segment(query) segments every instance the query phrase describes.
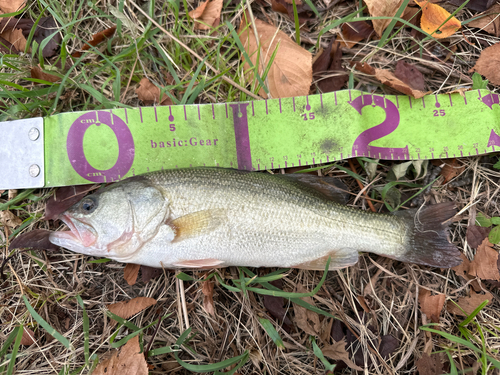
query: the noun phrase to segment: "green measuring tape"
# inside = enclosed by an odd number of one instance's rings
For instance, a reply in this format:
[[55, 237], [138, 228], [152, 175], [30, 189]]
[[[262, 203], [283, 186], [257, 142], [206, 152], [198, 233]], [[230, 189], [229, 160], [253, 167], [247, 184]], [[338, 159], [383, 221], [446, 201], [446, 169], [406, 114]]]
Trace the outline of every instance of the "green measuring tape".
[[351, 90], [300, 97], [233, 103], [148, 107], [64, 113], [39, 119], [21, 120], [0, 124], [5, 143], [0, 152], [0, 159], [7, 160], [8, 172], [0, 176], [0, 188], [16, 188], [69, 185], [110, 182], [151, 171], [166, 169], [205, 166], [233, 168], [248, 170], [262, 170], [327, 163], [358, 156], [392, 160], [414, 160], [468, 156], [500, 151], [500, 104], [499, 95], [483, 90], [468, 91], [463, 96], [459, 93], [431, 95], [417, 100], [407, 96], [383, 96]]

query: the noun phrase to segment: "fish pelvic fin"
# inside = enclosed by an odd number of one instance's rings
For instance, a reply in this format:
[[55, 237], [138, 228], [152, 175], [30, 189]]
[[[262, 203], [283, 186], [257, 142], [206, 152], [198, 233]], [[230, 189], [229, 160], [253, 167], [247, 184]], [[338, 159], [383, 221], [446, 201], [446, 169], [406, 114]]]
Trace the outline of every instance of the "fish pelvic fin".
[[188, 214], [167, 222], [166, 224], [170, 226], [175, 232], [175, 236], [172, 242], [178, 242], [186, 239], [208, 234], [224, 223], [224, 219], [227, 219], [225, 210], [221, 209], [214, 209], [212, 210], [204, 210]]
[[186, 260], [180, 260], [172, 264], [174, 267], [183, 268], [207, 269], [208, 269], [225, 267], [223, 265], [224, 261], [216, 259], [210, 258], [208, 259]]
[[446, 202], [421, 208], [395, 212], [394, 215], [398, 216], [406, 220], [411, 232], [409, 244], [400, 255], [395, 256], [383, 255], [400, 261], [442, 268], [450, 268], [459, 265], [462, 261], [459, 249], [448, 240], [448, 228], [450, 224], [450, 219], [456, 214], [456, 210], [454, 202]]
[[311, 270], [325, 270], [328, 259], [332, 259], [330, 261], [329, 270], [336, 270], [345, 268], [353, 265], [358, 262], [358, 251], [354, 249], [350, 248], [342, 248], [344, 249], [334, 250], [329, 252], [325, 255], [319, 258], [309, 261], [292, 266], [292, 268], [304, 269]]

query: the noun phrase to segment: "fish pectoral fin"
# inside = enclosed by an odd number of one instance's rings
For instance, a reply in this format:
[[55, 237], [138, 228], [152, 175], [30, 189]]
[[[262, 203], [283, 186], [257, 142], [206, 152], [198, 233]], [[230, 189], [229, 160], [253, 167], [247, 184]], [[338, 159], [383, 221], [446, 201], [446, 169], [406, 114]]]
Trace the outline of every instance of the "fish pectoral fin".
[[311, 270], [324, 270], [326, 266], [328, 259], [331, 258], [329, 270], [335, 270], [345, 268], [353, 265], [358, 262], [358, 251], [354, 249], [350, 248], [342, 248], [344, 249], [334, 250], [329, 252], [325, 255], [319, 258], [309, 261], [292, 266], [294, 268], [304, 269]]
[[216, 259], [208, 258], [210, 259], [185, 260], [183, 260], [173, 263], [172, 265], [176, 267], [183, 268], [194, 268], [201, 269], [201, 268], [205, 269], [216, 268], [220, 266], [220, 265], [224, 263], [224, 261]]
[[215, 209], [211, 210], [204, 210], [185, 215], [165, 223], [170, 226], [175, 232], [175, 236], [172, 242], [178, 242], [186, 239], [208, 234], [223, 224], [225, 219], [227, 219], [225, 210], [221, 209]]

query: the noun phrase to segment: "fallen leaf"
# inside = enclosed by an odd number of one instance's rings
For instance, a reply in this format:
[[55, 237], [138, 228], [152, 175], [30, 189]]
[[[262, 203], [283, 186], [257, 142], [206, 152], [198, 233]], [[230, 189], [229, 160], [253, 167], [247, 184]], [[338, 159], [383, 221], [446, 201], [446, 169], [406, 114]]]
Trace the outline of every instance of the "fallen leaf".
[[18, 51], [22, 51], [21, 52], [25, 50], [27, 42], [22, 30], [18, 28], [14, 28], [16, 29], [7, 29], [3, 31], [0, 35], [3, 38], [13, 45], [12, 46]]
[[76, 186], [69, 186], [58, 188], [55, 192], [49, 199], [46, 204], [45, 214], [42, 220], [56, 220], [61, 214], [83, 198], [85, 194], [94, 189], [94, 186], [84, 185], [78, 185]]
[[[284, 302], [285, 302], [283, 297], [279, 297], [268, 295], [264, 295], [263, 300], [264, 305], [270, 314], [272, 316], [280, 322], [283, 322], [283, 327], [287, 332], [291, 332], [291, 328], [293, 327], [293, 323], [287, 315], [287, 310], [284, 306]], [[282, 290], [283, 286], [283, 283], [281, 279], [271, 282], [271, 284], [278, 288]]]
[[401, 60], [397, 62], [395, 73], [394, 71], [394, 76], [409, 86], [411, 89], [423, 92], [427, 91], [426, 90], [426, 86], [423, 74], [413, 65]]
[[356, 69], [367, 74], [372, 75], [377, 79], [383, 84], [393, 88], [398, 91], [411, 96], [416, 99], [418, 99], [426, 95], [426, 93], [418, 90], [413, 89], [405, 83], [399, 79], [392, 73], [387, 70], [375, 68], [372, 67], [367, 63], [362, 64], [358, 62], [355, 62]]
[[154, 305], [157, 301], [155, 299], [147, 297], [137, 297], [127, 301], [112, 304], [107, 306], [109, 311], [118, 316], [124, 319], [127, 319], [142, 311], [149, 307]]
[[206, 312], [213, 316], [216, 316], [214, 302], [213, 300], [214, 282], [212, 279], [208, 279], [210, 280], [203, 281], [202, 284], [203, 304], [203, 306]]
[[416, 366], [419, 373], [419, 375], [441, 375], [445, 373], [443, 368], [444, 360], [442, 353], [435, 353], [430, 356], [424, 352], [421, 358], [416, 362]]
[[314, 77], [317, 82], [317, 86], [322, 93], [332, 92], [339, 90], [344, 86], [348, 79], [348, 75], [343, 67], [341, 63], [342, 51], [340, 47], [340, 43], [336, 42], [332, 39], [327, 49], [323, 50], [321, 54], [316, 60], [313, 65], [313, 69]]
[[60, 77], [53, 75], [49, 73], [45, 73], [39, 66], [36, 66], [31, 68], [31, 78], [34, 78], [54, 83], [60, 81], [61, 79]]
[[32, 248], [38, 250], [45, 250], [52, 251], [60, 248], [49, 241], [49, 237], [52, 232], [47, 230], [38, 229], [36, 230], [32, 230], [17, 236], [11, 243], [9, 247], [10, 249], [25, 248]]
[[[296, 19], [294, 18], [293, 1], [291, 0], [271, 0], [272, 10], [285, 14], [287, 14], [290, 19], [292, 20]], [[314, 17], [314, 13], [310, 7], [306, 4], [305, 4], [300, 0], [296, 0], [296, 6], [299, 23], [302, 25], [310, 19]]]
[[346, 342], [343, 340], [336, 342], [332, 345], [326, 346], [321, 349], [323, 355], [328, 357], [334, 360], [342, 361], [349, 367], [354, 370], [359, 371], [364, 371], [362, 367], [357, 366], [350, 358], [345, 348]]
[[[484, 12], [485, 11], [489, 8], [495, 3], [496, 3], [496, 0], [469, 0], [465, 6], [465, 8], [466, 8], [480, 12]], [[467, 1], [468, 0], [452, 0], [448, 2], [458, 7], [462, 5], [463, 3]]]
[[162, 269], [158, 268], [155, 268], [147, 266], [142, 265], [141, 268], [141, 276], [142, 280], [145, 284], [149, 282], [152, 279], [157, 277], [162, 274]]
[[486, 300], [489, 300], [488, 305], [490, 304], [493, 297], [491, 293], [487, 293], [483, 294], [476, 293], [472, 290], [470, 290], [471, 295], [468, 297], [459, 298], [456, 303], [464, 310], [466, 314], [464, 314], [452, 301], [448, 301], [447, 305], [447, 309], [450, 313], [462, 316], [470, 315], [478, 306]]
[[499, 86], [500, 84], [500, 69], [498, 69], [500, 62], [500, 42], [493, 45], [484, 49], [481, 53], [479, 58], [476, 63], [474, 67], [469, 70], [469, 74], [475, 71], [485, 77], [493, 84]]
[[20, 219], [10, 211], [6, 210], [7, 211], [0, 211], [0, 223], [2, 223], [8, 227], [13, 229], [22, 224], [22, 220]]
[[8, 41], [0, 36], [0, 53], [7, 54], [18, 54], [19, 52], [13, 45], [13, 44]]
[[101, 361], [92, 373], [94, 375], [148, 375], [148, 366], [143, 353], [141, 351], [139, 344], [139, 337], [135, 336], [126, 343], [119, 351], [115, 351], [110, 358]]
[[451, 158], [453, 159], [446, 159], [441, 161], [445, 164], [443, 166], [440, 174], [444, 177], [444, 181], [443, 184], [449, 182], [449, 181], [457, 176], [465, 170], [465, 165], [459, 160], [455, 158]]
[[439, 318], [446, 298], [445, 294], [439, 294], [432, 296], [430, 291], [426, 289], [421, 289], [419, 296], [419, 302], [421, 311], [434, 323], [439, 323]]
[[[408, 6], [405, 10], [401, 18], [413, 25], [417, 26], [420, 25], [421, 13], [422, 15], [421, 9], [418, 7], [412, 7]], [[399, 21], [395, 24], [395, 28], [406, 27], [408, 26]]]
[[161, 92], [160, 88], [155, 85], [147, 78], [142, 78], [139, 84], [139, 86], [136, 90], [136, 95], [137, 93], [139, 99], [146, 105], [161, 104], [159, 105], [173, 105], [173, 103], [169, 96], [164, 93], [162, 97], [162, 100], [160, 104], [160, 97]]
[[[402, 0], [365, 0], [369, 12], [372, 17], [394, 17], [403, 2]], [[374, 19], [372, 21], [374, 30], [380, 38], [384, 31], [391, 21], [391, 19]]]
[[368, 39], [372, 35], [374, 31], [373, 27], [365, 21], [356, 21], [342, 24], [340, 36], [341, 39], [340, 44], [343, 47], [351, 48], [355, 45], [360, 41], [364, 39]]
[[484, 13], [481, 18], [476, 19], [468, 23], [467, 26], [470, 27], [478, 28], [485, 31], [490, 34], [497, 36], [495, 37], [500, 37], [500, 18], [498, 15], [500, 12], [500, 4], [495, 4]]
[[23, 8], [26, 2], [26, 0], [0, 0], [0, 13], [4, 14], [5, 13], [13, 13]]
[[497, 266], [497, 262], [499, 257], [499, 252], [492, 248], [493, 245], [490, 243], [488, 239], [485, 239], [477, 249], [475, 256], [471, 264], [471, 268], [468, 273], [472, 276], [476, 276], [483, 280], [491, 280], [500, 281], [500, 275], [499, 270]]
[[222, 10], [223, 4], [223, 0], [213, 0], [211, 1], [207, 0], [202, 3], [195, 9], [189, 12], [189, 16], [195, 20], [194, 28], [200, 30], [208, 30], [212, 27], [217, 26], [220, 20], [220, 15]]
[[475, 249], [476, 248], [487, 238], [491, 230], [491, 228], [487, 227], [482, 227], [474, 225], [470, 225], [467, 229], [466, 235], [467, 241], [470, 247]]
[[[315, 336], [320, 334], [321, 330], [321, 325], [320, 321], [319, 316], [316, 312], [314, 312], [294, 303], [293, 302], [294, 310], [294, 317], [293, 321], [295, 322], [296, 326], [303, 330], [307, 334]], [[299, 293], [306, 293], [308, 292], [302, 285], [298, 284], [296, 292]], [[311, 297], [303, 297], [302, 300], [314, 306], [315, 305]]]
[[[92, 45], [92, 47], [94, 47], [103, 42], [104, 40], [109, 38], [114, 35], [117, 26], [113, 26], [109, 28], [104, 30], [97, 33], [92, 36], [92, 40], [86, 42], [81, 49], [81, 51], [85, 51], [90, 49]], [[78, 51], [77, 51], [72, 54], [72, 56], [76, 58], [81, 57], [82, 53]]]
[[421, 29], [434, 37], [439, 39], [448, 37], [452, 35], [461, 28], [461, 23], [457, 18], [453, 17], [447, 21], [443, 26], [443, 23], [450, 17], [450, 13], [440, 6], [424, 0], [420, 2], [416, 0], [414, 2], [422, 8]]
[[394, 337], [391, 335], [385, 335], [381, 337], [381, 342], [378, 350], [380, 354], [383, 359], [387, 359], [395, 350], [399, 348], [400, 344], [399, 340]]
[[[312, 57], [311, 53], [299, 46], [284, 33], [275, 27], [260, 20], [255, 19], [255, 26], [259, 35], [260, 47], [260, 59], [258, 67], [258, 72], [261, 77], [275, 51], [276, 53], [268, 73], [266, 81], [271, 97], [278, 98], [301, 96], [308, 95], [312, 81]], [[253, 31], [253, 27], [249, 26], [244, 15], [238, 33], [241, 41], [250, 58], [254, 68], [257, 63], [258, 47]], [[244, 63], [244, 71], [248, 81], [253, 82], [254, 78], [254, 69], [250, 70], [250, 66], [243, 54], [242, 56]], [[261, 87], [258, 94], [264, 98], [269, 98]]]
[[35, 340], [35, 335], [33, 331], [29, 328], [27, 327], [23, 327], [23, 332], [21, 340], [21, 345], [26, 346], [30, 346], [34, 344]]
[[131, 263], [127, 263], [124, 269], [124, 278], [128, 285], [133, 285], [136, 283], [141, 265]]

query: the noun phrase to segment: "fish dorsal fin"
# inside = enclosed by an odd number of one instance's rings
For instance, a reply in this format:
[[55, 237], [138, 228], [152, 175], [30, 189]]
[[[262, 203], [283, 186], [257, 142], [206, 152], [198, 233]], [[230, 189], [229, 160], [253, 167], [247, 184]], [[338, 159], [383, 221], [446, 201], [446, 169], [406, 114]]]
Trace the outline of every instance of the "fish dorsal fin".
[[171, 242], [176, 242], [210, 233], [222, 224], [226, 218], [225, 210], [221, 209], [213, 209], [211, 210], [204, 210], [188, 214], [167, 222], [166, 224], [170, 226], [175, 232], [175, 239]]
[[347, 186], [337, 178], [333, 177], [322, 177], [306, 174], [281, 174], [279, 175], [275, 175], [293, 182], [298, 186], [305, 190], [310, 192], [312, 190], [331, 200], [341, 204], [346, 204], [349, 198], [349, 190]]
[[358, 262], [358, 251], [350, 248], [342, 248], [344, 249], [330, 251], [328, 254], [319, 258], [306, 262], [292, 266], [294, 268], [304, 269], [311, 270], [324, 270], [327, 262], [329, 258], [331, 258], [329, 270], [336, 270], [348, 267], [353, 265]]
[[174, 263], [173, 262], [173, 266], [181, 268], [189, 268], [208, 269], [213, 268], [222, 267], [221, 264], [225, 262], [221, 260], [210, 258], [206, 259], [188, 260], [181, 260]]

